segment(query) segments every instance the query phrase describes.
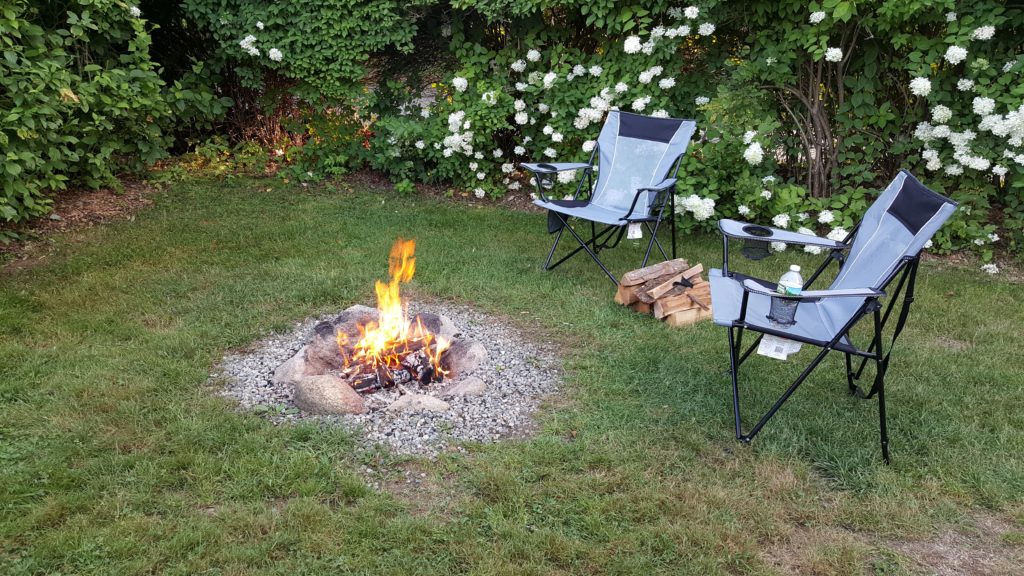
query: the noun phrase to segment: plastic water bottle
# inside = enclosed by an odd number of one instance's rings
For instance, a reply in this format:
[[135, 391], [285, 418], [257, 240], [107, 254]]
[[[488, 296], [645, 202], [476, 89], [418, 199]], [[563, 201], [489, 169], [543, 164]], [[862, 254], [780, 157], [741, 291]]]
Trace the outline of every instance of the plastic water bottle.
[[[801, 294], [804, 282], [800, 273], [802, 268], [796, 264], [789, 266], [789, 271], [782, 275], [777, 286], [777, 292], [782, 295], [789, 296], [796, 296]], [[784, 321], [779, 324], [791, 324], [795, 318], [796, 309], [799, 302], [794, 298], [774, 298], [772, 304], [772, 316], [777, 319]]]

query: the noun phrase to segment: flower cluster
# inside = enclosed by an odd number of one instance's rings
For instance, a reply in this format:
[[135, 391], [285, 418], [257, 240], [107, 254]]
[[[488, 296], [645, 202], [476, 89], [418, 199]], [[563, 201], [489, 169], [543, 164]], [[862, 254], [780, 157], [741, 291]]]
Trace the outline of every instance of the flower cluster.
[[693, 193], [692, 195], [685, 197], [677, 195], [675, 200], [676, 212], [680, 214], [691, 213], [696, 221], [704, 221], [712, 217], [715, 212], [715, 201], [711, 198], [703, 198]]

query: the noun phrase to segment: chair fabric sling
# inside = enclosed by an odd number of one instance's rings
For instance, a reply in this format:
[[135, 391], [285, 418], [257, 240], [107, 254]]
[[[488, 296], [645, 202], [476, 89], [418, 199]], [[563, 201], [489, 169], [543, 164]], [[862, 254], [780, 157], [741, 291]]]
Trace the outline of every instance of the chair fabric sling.
[[[582, 251], [587, 252], [616, 285], [618, 281], [597, 256], [602, 249], [616, 247], [630, 223], [642, 223], [651, 235], [641, 267], [646, 264], [655, 245], [665, 259], [669, 258], [657, 237], [657, 232], [664, 219], [669, 218], [672, 235], [672, 258], [675, 256], [674, 187], [680, 163], [696, 128], [695, 121], [645, 116], [613, 110], [609, 112], [588, 163], [523, 163], [522, 167], [534, 174], [539, 198], [533, 203], [549, 211], [549, 232], [557, 234], [544, 266], [546, 270], [552, 269]], [[570, 170], [581, 171], [576, 192], [571, 200], [548, 199], [545, 189], [557, 173]], [[580, 246], [552, 265], [551, 261], [566, 229]], [[573, 218], [590, 222], [591, 236], [586, 241], [568, 221]], [[604, 227], [597, 232], [597, 225]]]
[[[888, 437], [885, 413], [884, 380], [892, 348], [907, 319], [912, 301], [920, 251], [957, 208], [955, 202], [930, 190], [905, 170], [900, 172], [867, 211], [849, 236], [842, 242], [770, 228], [771, 237], [750, 234], [750, 225], [732, 220], [720, 220], [719, 227], [723, 234], [723, 268], [710, 271], [714, 323], [729, 328], [728, 337], [736, 438], [748, 443], [831, 350], [843, 353], [846, 359], [848, 388], [853, 393], [866, 399], [878, 395], [880, 440], [884, 459], [889, 462]], [[728, 254], [729, 240], [749, 238], [819, 246], [830, 249], [829, 256], [805, 283], [803, 292], [796, 299], [798, 303], [794, 323], [786, 327], [767, 319], [772, 300], [779, 297], [774, 284], [729, 270]], [[765, 333], [822, 348], [816, 356], [771, 408], [746, 434], [742, 432], [738, 370], [758, 345]], [[849, 332], [867, 315], [873, 318], [873, 335], [867, 348], [857, 347]], [[902, 293], [902, 305], [888, 350], [883, 354], [882, 333]], [[811, 284], [834, 262], [841, 264], [835, 279], [826, 290], [810, 290]], [[868, 393], [863, 393], [856, 383], [870, 360], [877, 366], [874, 381]], [[738, 354], [745, 329], [759, 334], [756, 340], [742, 355]], [[894, 279], [898, 283], [883, 306], [882, 300]], [[860, 366], [854, 370], [854, 358], [859, 358]]]

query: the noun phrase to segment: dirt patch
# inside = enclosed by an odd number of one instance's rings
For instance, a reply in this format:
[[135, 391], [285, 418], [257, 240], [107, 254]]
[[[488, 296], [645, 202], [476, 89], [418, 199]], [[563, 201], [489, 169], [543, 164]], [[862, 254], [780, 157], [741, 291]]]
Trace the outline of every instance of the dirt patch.
[[936, 337], [932, 342], [933, 346], [941, 349], [957, 353], [969, 350], [974, 347], [972, 343], [945, 336]]
[[44, 261], [50, 254], [52, 250], [47, 241], [52, 234], [79, 230], [121, 219], [133, 219], [135, 214], [152, 204], [151, 195], [156, 189], [143, 182], [125, 181], [122, 193], [107, 189], [95, 190], [71, 190], [61, 193], [54, 198], [53, 210], [49, 215], [34, 220], [13, 229], [27, 239], [0, 246], [0, 261], [9, 260], [6, 264], [0, 265], [0, 273], [12, 273], [31, 267]]
[[1008, 576], [1024, 574], [1024, 545], [1014, 544], [1012, 538], [1007, 538], [1021, 532], [1011, 523], [996, 517], [977, 514], [972, 517], [973, 528], [965, 530], [948, 529], [932, 539], [895, 542], [891, 546], [911, 559], [915, 568], [925, 573], [937, 576]]

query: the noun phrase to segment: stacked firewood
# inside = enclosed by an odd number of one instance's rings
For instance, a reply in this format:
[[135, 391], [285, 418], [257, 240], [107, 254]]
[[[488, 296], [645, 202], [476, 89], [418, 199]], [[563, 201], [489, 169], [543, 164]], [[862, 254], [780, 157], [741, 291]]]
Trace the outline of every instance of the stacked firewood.
[[709, 283], [701, 277], [703, 266], [699, 263], [691, 267], [685, 259], [674, 259], [629, 272], [622, 276], [615, 297], [615, 302], [628, 306], [638, 312], [649, 314], [674, 326], [688, 325], [712, 316]]

